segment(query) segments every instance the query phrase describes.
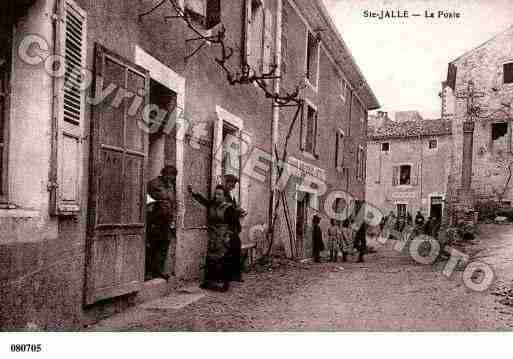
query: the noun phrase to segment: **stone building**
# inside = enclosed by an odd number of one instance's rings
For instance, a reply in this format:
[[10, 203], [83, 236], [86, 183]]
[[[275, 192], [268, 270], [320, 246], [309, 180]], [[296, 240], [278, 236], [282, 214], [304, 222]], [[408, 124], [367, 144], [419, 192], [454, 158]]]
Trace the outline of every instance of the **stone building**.
[[[511, 151], [511, 128], [513, 87], [513, 26], [507, 30], [449, 63], [446, 81], [442, 83], [441, 97], [442, 101], [442, 118], [452, 120], [453, 145], [452, 150], [452, 162], [449, 180], [450, 195], [452, 203], [458, 203], [462, 193], [464, 175], [466, 167], [471, 185], [470, 195], [474, 205], [478, 202], [491, 200], [511, 204], [513, 193], [511, 185], [508, 181], [510, 166], [513, 162]], [[468, 147], [473, 149], [466, 160], [463, 155], [464, 139], [464, 122], [469, 119], [468, 108], [472, 99], [475, 115], [474, 125], [468, 126], [469, 136]], [[475, 96], [469, 96], [469, 81], [474, 88]]]
[[441, 218], [445, 203], [451, 146], [451, 122], [443, 119], [425, 120], [415, 111], [412, 116], [400, 115], [399, 121], [387, 119], [386, 114], [380, 113], [381, 117], [386, 117], [375, 127], [369, 127], [367, 150], [367, 182], [366, 189], [367, 201], [378, 208], [386, 215], [391, 211], [400, 216], [410, 213], [414, 217], [418, 209], [425, 217], [432, 216]]
[[[299, 170], [293, 178], [312, 177], [327, 183], [328, 190], [341, 186], [360, 200], [365, 197], [365, 138], [367, 111], [379, 107], [376, 99], [320, 1], [292, 0], [236, 0], [228, 2], [217, 0], [143, 1], [105, 0], [7, 0], [0, 3], [0, 300], [0, 327], [4, 329], [41, 328], [50, 330], [79, 327], [82, 323], [147, 298], [168, 293], [180, 280], [198, 277], [207, 242], [206, 212], [185, 193], [187, 183], [207, 195], [225, 173], [236, 173], [241, 179], [236, 196], [249, 213], [243, 224], [242, 239], [247, 244], [265, 229], [274, 213], [271, 198], [277, 158], [269, 154], [282, 151], [295, 108], [276, 106], [256, 84], [231, 84], [216, 60], [221, 58], [216, 35], [225, 30], [225, 44], [234, 51], [227, 61], [232, 70], [251, 68], [253, 74], [269, 73], [274, 66], [281, 79], [264, 79], [269, 93], [290, 93], [299, 85], [302, 114], [290, 134], [287, 162]], [[178, 168], [177, 187], [178, 204], [177, 238], [169, 253], [168, 266], [173, 275], [169, 282], [160, 279], [144, 282], [146, 184], [167, 163]], [[293, 179], [285, 192], [289, 218], [279, 209], [277, 236], [290, 256], [308, 257], [306, 225], [313, 211], [321, 209], [323, 194]], [[198, 33], [191, 30], [177, 14], [172, 4], [185, 14]], [[294, 242], [290, 242], [285, 223], [293, 226]], [[311, 191], [314, 195], [298, 196], [299, 192]], [[211, 41], [196, 40], [204, 36]]]

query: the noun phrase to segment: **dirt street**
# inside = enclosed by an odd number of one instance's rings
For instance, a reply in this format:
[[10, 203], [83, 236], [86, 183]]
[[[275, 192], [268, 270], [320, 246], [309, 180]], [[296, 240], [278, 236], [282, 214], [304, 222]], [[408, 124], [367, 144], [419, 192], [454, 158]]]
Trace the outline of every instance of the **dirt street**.
[[136, 307], [98, 323], [86, 330], [191, 331], [281, 331], [288, 330], [311, 331], [369, 331], [392, 330], [396, 331], [509, 330], [513, 327], [513, 308], [499, 303], [500, 297], [493, 294], [497, 287], [509, 285], [513, 279], [513, 225], [481, 225], [479, 239], [464, 248], [458, 248], [473, 258], [491, 264], [497, 276], [496, 282], [490, 290], [480, 293], [467, 289], [462, 280], [461, 271], [456, 271], [450, 279], [441, 274], [443, 263], [433, 266], [417, 264], [408, 256], [396, 252], [388, 245], [384, 247], [374, 243], [377, 252], [367, 256], [365, 263], [355, 263], [355, 256], [347, 263], [298, 264], [294, 263], [283, 264], [265, 272], [248, 273], [245, 277], [245, 282], [233, 286], [228, 293], [215, 293], [202, 291], [192, 286], [163, 299]]

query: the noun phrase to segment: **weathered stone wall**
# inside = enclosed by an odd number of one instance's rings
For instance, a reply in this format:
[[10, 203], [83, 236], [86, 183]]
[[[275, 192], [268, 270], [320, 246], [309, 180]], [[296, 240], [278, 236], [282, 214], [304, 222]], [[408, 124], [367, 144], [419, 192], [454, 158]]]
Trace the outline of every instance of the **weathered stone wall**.
[[[482, 118], [477, 119], [474, 132], [472, 180], [472, 189], [475, 194], [476, 200], [497, 199], [494, 191], [501, 188], [505, 182], [507, 174], [503, 165], [498, 161], [498, 157], [509, 158], [506, 162], [511, 162], [513, 158], [510, 154], [498, 152], [491, 147], [491, 123], [496, 122], [509, 122], [509, 132], [506, 140], [511, 143], [511, 124], [510, 120], [513, 114], [510, 107], [513, 99], [513, 84], [503, 84], [503, 63], [513, 62], [513, 30], [511, 28], [477, 48], [463, 55], [452, 63], [457, 66], [456, 87], [454, 92], [448, 87], [448, 98], [453, 98], [454, 94], [466, 90], [469, 79], [473, 81], [476, 90], [484, 93], [484, 97], [477, 98], [476, 103], [484, 109], [481, 114]], [[454, 185], [457, 190], [461, 185], [463, 140], [462, 123], [466, 118], [466, 101], [462, 99], [457, 99], [454, 106], [453, 129], [454, 142], [453, 146], [454, 160], [451, 167], [451, 174], [454, 178]], [[513, 200], [513, 190], [509, 188], [504, 199], [509, 201]]]

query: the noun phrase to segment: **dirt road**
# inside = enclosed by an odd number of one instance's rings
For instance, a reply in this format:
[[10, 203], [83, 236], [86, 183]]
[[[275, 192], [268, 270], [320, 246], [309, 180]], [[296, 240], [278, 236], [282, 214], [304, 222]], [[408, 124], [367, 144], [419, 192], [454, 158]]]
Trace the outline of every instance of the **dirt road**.
[[[311, 331], [371, 331], [392, 330], [396, 331], [509, 330], [513, 327], [513, 308], [497, 303], [499, 297], [492, 295], [493, 289], [483, 292], [470, 291], [463, 283], [460, 271], [455, 272], [450, 279], [441, 274], [443, 263], [433, 266], [417, 264], [409, 256], [396, 252], [389, 246], [377, 247], [377, 252], [368, 256], [365, 263], [356, 263], [354, 257], [347, 263], [297, 264], [285, 264], [264, 272], [247, 274], [245, 282], [232, 287], [228, 293], [205, 292], [193, 287], [150, 304], [139, 306], [94, 325], [87, 330], [215, 331], [284, 331], [288, 330]], [[462, 249], [473, 257], [492, 265], [497, 275], [497, 285], [509, 284], [513, 278], [513, 226], [483, 225], [477, 242]]]

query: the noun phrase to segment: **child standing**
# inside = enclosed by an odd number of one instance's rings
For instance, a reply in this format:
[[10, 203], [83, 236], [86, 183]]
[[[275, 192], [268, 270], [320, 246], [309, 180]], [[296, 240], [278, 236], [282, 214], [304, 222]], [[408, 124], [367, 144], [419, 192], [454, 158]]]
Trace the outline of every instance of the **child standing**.
[[328, 245], [330, 253], [330, 261], [335, 262], [337, 261], [338, 252], [340, 243], [341, 233], [340, 229], [335, 219], [331, 219], [330, 222], [330, 226], [328, 229]]
[[347, 255], [352, 253], [353, 247], [353, 234], [352, 230], [350, 226], [350, 220], [346, 219], [342, 224], [341, 235], [342, 239], [340, 248], [342, 252], [343, 257], [342, 260], [343, 262], [347, 261]]

